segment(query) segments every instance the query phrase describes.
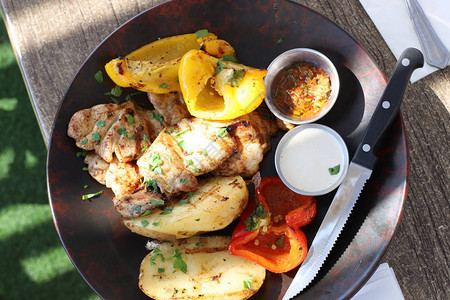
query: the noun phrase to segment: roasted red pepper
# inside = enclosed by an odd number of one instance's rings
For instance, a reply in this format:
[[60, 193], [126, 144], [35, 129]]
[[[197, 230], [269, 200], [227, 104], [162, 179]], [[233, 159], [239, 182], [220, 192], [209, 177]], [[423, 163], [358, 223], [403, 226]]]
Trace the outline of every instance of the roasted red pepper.
[[267, 177], [262, 179], [260, 186], [255, 190], [256, 201], [250, 201], [233, 233], [232, 240], [229, 247], [230, 254], [246, 258], [261, 265], [271, 272], [278, 273], [286, 272], [298, 266], [305, 259], [307, 252], [307, 246], [306, 235], [298, 228], [309, 223], [314, 219], [316, 212], [316, 202], [314, 197], [304, 196], [295, 193], [288, 189], [278, 177]]
[[272, 215], [272, 220], [276, 226], [281, 222], [285, 222], [290, 226], [298, 228], [309, 224], [314, 218], [317, 212], [316, 201], [314, 197], [297, 194], [288, 188], [279, 177], [272, 177], [263, 178], [259, 186], [255, 191], [256, 197], [260, 199], [264, 198], [264, 199], [268, 205], [268, 209]]

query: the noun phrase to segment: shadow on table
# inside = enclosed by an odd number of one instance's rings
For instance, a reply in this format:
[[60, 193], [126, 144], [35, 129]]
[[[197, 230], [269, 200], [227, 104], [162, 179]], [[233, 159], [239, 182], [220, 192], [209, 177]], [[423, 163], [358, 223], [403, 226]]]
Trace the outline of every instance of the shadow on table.
[[96, 296], [74, 268], [66, 254], [58, 238], [53, 224], [46, 191], [45, 174], [46, 149], [19, 70], [0, 14], [0, 124], [1, 132], [0, 155], [0, 270], [0, 299], [96, 299]]

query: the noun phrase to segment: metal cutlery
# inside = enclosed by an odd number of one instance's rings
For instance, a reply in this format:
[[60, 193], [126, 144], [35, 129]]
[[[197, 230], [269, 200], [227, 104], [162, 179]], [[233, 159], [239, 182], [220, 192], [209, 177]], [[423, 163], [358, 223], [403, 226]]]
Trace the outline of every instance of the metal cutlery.
[[430, 65], [441, 69], [445, 68], [449, 64], [450, 60], [450, 53], [441, 40], [440, 40], [417, 0], [405, 0], [406, 5], [415, 30], [418, 37], [423, 50], [426, 62]]

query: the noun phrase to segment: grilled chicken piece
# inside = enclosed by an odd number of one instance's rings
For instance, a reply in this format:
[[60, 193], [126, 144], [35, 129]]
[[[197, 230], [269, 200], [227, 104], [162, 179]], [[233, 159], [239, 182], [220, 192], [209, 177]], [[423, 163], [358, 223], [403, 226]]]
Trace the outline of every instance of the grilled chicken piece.
[[124, 163], [120, 162], [115, 158], [113, 162], [109, 163], [105, 161], [98, 155], [94, 152], [89, 152], [85, 159], [85, 163], [88, 164], [88, 171], [90, 175], [100, 183], [106, 185], [106, 187], [111, 188], [115, 195], [113, 201], [116, 211], [120, 213], [123, 218], [133, 218], [141, 215], [147, 211], [164, 204], [163, 198], [160, 193], [148, 191], [145, 185], [141, 182], [142, 176], [138, 173], [138, 168], [135, 163]]
[[88, 165], [88, 171], [90, 175], [100, 183], [111, 189], [117, 197], [119, 196], [131, 193], [137, 189], [141, 184], [142, 177], [139, 173], [138, 167], [132, 162], [121, 162], [116, 158], [114, 158], [113, 162], [109, 163], [102, 159], [99, 155], [94, 152], [91, 152], [86, 155], [84, 162]]
[[232, 125], [228, 127], [230, 131], [231, 135], [233, 135], [237, 143], [237, 151], [227, 160], [212, 173], [215, 175], [221, 176], [240, 175], [243, 177], [252, 177], [259, 169], [259, 165], [263, 159], [264, 154], [270, 150], [270, 137], [276, 134], [277, 130], [275, 122], [263, 119], [258, 112], [252, 112], [234, 120]]
[[227, 134], [226, 123], [209, 121], [204, 120], [197, 118], [188, 118], [180, 121], [177, 125], [167, 128], [165, 132], [161, 132], [157, 138], [137, 162], [141, 174], [146, 177], [155, 179], [162, 192], [171, 197], [180, 191], [187, 192], [196, 190], [198, 183], [195, 177], [215, 170], [237, 150], [236, 142], [234, 138]]
[[179, 122], [176, 129], [178, 133], [174, 131], [171, 135], [177, 140], [182, 149], [183, 158], [185, 162], [185, 166], [195, 177], [213, 171], [219, 167], [232, 155], [237, 151], [237, 144], [233, 136], [228, 133], [228, 127], [230, 123], [218, 121], [205, 120], [198, 118], [188, 118]]
[[161, 194], [156, 192], [152, 192], [148, 190], [145, 185], [141, 185], [141, 186], [131, 193], [119, 196], [116, 196], [113, 200], [115, 209], [120, 213], [123, 218], [134, 218], [140, 216], [146, 212], [151, 210], [157, 207], [161, 207], [165, 203]]
[[263, 119], [256, 111], [230, 121], [214, 121], [197, 118], [187, 118], [180, 121], [177, 125], [166, 128], [152, 144], [138, 161], [139, 172], [145, 177], [155, 179], [162, 192], [170, 197], [181, 191], [186, 192], [194, 190], [197, 186], [196, 176], [211, 172], [216, 175], [234, 175], [238, 174], [249, 177], [255, 174], [258, 170], [264, 154], [270, 149], [270, 137], [276, 133], [277, 129], [275, 122]]
[[169, 134], [163, 131], [159, 135], [152, 144], [146, 151], [142, 157], [137, 162], [140, 173], [146, 178], [151, 178], [156, 180], [162, 193], [169, 195], [172, 195], [180, 191], [187, 192], [197, 189], [198, 183], [195, 177], [186, 169], [182, 154], [182, 150], [175, 139]]
[[288, 131], [294, 128], [295, 126], [295, 125], [282, 120], [277, 118], [276, 120], [276, 124], [278, 128], [284, 131]]
[[86, 156], [84, 160], [84, 163], [88, 165], [88, 173], [96, 180], [101, 184], [106, 185], [105, 177], [108, 170], [110, 164], [104, 160], [97, 154], [94, 152], [89, 152]]
[[147, 93], [148, 99], [153, 105], [156, 111], [163, 116], [165, 122], [169, 125], [175, 125], [181, 120], [185, 118], [191, 117], [191, 116], [183, 100], [181, 93], [171, 93], [163, 94]]
[[122, 104], [102, 104], [76, 112], [72, 117], [69, 123], [68, 130], [68, 135], [76, 140], [76, 145], [80, 148], [87, 150], [94, 150], [103, 159], [107, 162], [112, 162], [114, 158], [114, 153], [120, 162], [128, 162], [137, 159], [141, 154], [141, 150], [149, 146], [151, 142], [164, 127], [165, 123], [161, 122], [154, 118], [151, 111], [140, 107], [130, 100]]
[[109, 166], [105, 176], [105, 182], [107, 187], [111, 188], [114, 193], [116, 197], [131, 193], [137, 189], [141, 185], [141, 181], [142, 177], [139, 173], [138, 168], [134, 162], [121, 163], [116, 158]]

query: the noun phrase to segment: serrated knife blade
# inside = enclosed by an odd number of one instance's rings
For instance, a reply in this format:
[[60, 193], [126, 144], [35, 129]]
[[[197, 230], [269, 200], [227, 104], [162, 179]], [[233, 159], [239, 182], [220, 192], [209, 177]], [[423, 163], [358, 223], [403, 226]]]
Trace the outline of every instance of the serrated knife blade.
[[350, 164], [345, 178], [338, 189], [313, 241], [306, 257], [282, 299], [288, 300], [294, 297], [309, 285], [316, 276], [334, 245], [344, 226], [366, 182], [370, 177], [377, 159], [373, 151], [380, 138], [397, 114], [409, 79], [414, 70], [423, 66], [424, 59], [422, 53], [414, 48], [407, 48], [399, 58], [382, 96], [368, 125], [361, 142], [356, 151]]

